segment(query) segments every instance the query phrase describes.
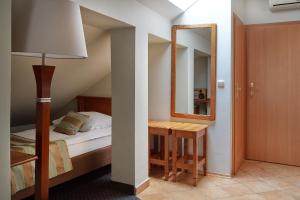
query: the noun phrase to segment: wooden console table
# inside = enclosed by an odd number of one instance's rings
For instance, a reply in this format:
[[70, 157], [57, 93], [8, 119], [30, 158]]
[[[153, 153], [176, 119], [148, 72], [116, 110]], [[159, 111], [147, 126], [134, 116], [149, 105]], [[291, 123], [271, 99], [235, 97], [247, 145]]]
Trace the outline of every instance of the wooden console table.
[[[204, 175], [206, 175], [207, 161], [207, 131], [208, 125], [197, 124], [189, 123], [176, 122], [164, 121], [148, 121], [149, 157], [149, 171], [150, 169], [150, 165], [153, 164], [159, 165], [164, 167], [165, 180], [168, 180], [169, 176], [170, 159], [169, 154], [169, 136], [172, 135], [173, 146], [172, 147], [172, 169], [173, 173], [174, 181], [176, 181], [177, 169], [182, 169], [191, 171], [193, 175], [193, 185], [196, 186], [198, 177], [198, 166], [203, 166]], [[151, 136], [159, 136], [163, 139], [161, 143], [161, 153], [163, 153], [163, 157], [162, 154], [159, 159], [151, 154], [151, 147], [150, 140]], [[198, 142], [200, 137], [203, 137], [203, 156], [198, 156]], [[190, 138], [193, 142], [193, 150], [192, 155], [188, 155], [188, 141]], [[182, 155], [182, 138], [184, 141], [184, 150]], [[158, 148], [158, 145], [155, 145], [155, 148]], [[177, 150], [180, 149], [180, 151]]]

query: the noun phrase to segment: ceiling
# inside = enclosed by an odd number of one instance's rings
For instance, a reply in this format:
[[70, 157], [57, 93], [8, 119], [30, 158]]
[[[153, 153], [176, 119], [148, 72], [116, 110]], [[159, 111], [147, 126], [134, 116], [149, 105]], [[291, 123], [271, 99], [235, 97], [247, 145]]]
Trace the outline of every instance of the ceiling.
[[194, 52], [194, 56], [197, 57], [207, 57], [211, 55], [206, 54], [206, 53], [195, 49]]
[[194, 32], [198, 34], [208, 40], [212, 39], [211, 38], [211, 28], [195, 28], [197, 29], [192, 29], [193, 31]]
[[129, 27], [130, 25], [112, 18], [98, 13], [83, 7], [81, 7], [81, 12], [83, 23], [84, 24], [91, 26], [93, 26], [99, 28], [103, 30], [107, 30], [116, 28], [120, 28]]
[[151, 9], [161, 15], [169, 19], [169, 20], [173, 20], [175, 18], [183, 12], [182, 10], [178, 8], [167, 0], [136, 0], [145, 6]]
[[170, 43], [170, 41], [164, 39], [154, 35], [150, 34], [148, 36], [148, 43], [151, 44], [159, 44], [166, 43]]

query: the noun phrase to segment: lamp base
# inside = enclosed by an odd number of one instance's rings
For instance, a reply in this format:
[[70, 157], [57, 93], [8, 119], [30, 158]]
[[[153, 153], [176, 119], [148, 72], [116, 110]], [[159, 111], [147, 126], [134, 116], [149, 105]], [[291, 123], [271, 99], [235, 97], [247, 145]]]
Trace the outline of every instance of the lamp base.
[[54, 73], [55, 68], [54, 66], [38, 65], [34, 65], [33, 68], [35, 76], [37, 89], [36, 117], [36, 154], [38, 158], [36, 162], [35, 173], [35, 200], [48, 200], [49, 176], [49, 138], [50, 116], [50, 105], [51, 101], [50, 94], [52, 78]]

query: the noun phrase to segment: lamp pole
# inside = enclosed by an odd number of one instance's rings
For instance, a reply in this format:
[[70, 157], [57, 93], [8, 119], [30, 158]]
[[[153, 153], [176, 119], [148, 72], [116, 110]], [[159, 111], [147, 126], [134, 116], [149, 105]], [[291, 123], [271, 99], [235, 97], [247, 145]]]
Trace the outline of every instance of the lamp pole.
[[49, 137], [50, 115], [50, 108], [51, 100], [50, 96], [51, 84], [55, 66], [37, 65], [33, 65], [33, 70], [35, 75], [37, 90], [36, 113], [36, 154], [38, 158], [36, 161], [35, 174], [35, 200], [48, 200], [49, 178]]

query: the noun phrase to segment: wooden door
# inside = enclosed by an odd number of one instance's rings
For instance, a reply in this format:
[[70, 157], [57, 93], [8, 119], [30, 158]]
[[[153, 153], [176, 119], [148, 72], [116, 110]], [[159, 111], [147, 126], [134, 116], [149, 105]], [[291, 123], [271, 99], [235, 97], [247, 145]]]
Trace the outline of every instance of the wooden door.
[[300, 83], [298, 80], [300, 77], [300, 22], [286, 23], [259, 25], [251, 25], [247, 27], [247, 68], [248, 80], [247, 85], [248, 89], [247, 96], [247, 144], [246, 157], [250, 159], [270, 162], [300, 166]]
[[233, 128], [234, 126], [233, 149], [233, 175], [237, 172], [241, 164], [245, 158], [245, 148], [246, 126], [246, 42], [245, 27], [241, 20], [235, 15], [234, 18], [234, 85], [233, 89], [234, 93], [234, 123]]

